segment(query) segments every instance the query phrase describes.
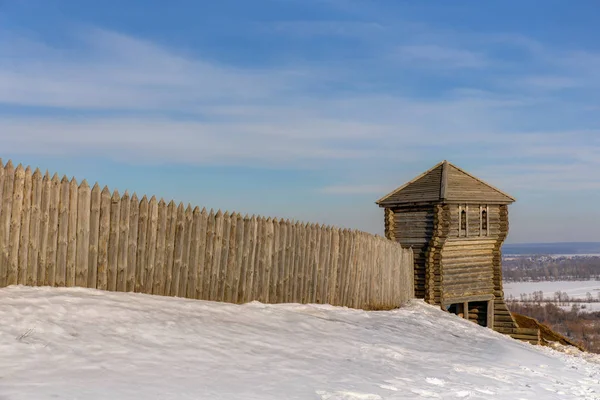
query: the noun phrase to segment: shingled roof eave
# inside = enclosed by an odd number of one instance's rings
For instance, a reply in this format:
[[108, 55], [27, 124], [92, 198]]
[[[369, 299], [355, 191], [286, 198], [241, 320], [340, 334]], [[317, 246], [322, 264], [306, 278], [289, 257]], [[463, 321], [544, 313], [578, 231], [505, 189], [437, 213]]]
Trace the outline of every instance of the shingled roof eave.
[[[451, 166], [461, 172], [503, 196], [507, 200], [486, 200], [484, 201], [490, 204], [512, 204], [517, 200], [506, 193], [455, 165], [445, 160], [443, 160], [432, 167], [376, 201], [375, 203], [381, 207], [392, 205], [413, 204], [429, 204], [443, 202], [472, 202], [472, 199], [452, 198], [447, 198], [446, 194], [447, 189], [450, 184], [448, 181], [448, 167]], [[442, 175], [439, 199], [420, 202], [408, 201], [397, 201], [389, 200], [390, 198], [418, 180], [430, 173], [442, 165]]]
[[375, 202], [378, 205], [382, 205], [385, 201], [411, 184], [415, 182], [433, 171], [441, 165], [442, 165], [448, 161], [443, 161], [438, 163], [434, 166], [414, 178], [381, 198]]

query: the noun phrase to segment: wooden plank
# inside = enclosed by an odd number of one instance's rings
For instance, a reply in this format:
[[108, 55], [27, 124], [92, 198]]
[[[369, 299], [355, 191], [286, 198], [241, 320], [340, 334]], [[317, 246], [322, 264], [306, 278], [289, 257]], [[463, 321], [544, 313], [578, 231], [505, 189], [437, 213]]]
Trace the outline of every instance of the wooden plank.
[[10, 224], [12, 208], [12, 200], [14, 184], [14, 168], [12, 162], [9, 160], [4, 168], [0, 168], [2, 171], [2, 205], [0, 209], [0, 287], [4, 287], [7, 286], [7, 280], [9, 263]]
[[54, 175], [51, 181], [49, 204], [48, 244], [47, 249], [46, 265], [45, 280], [45, 284], [49, 286], [55, 286], [57, 265], [58, 243], [59, 221], [59, 216], [61, 192], [61, 183], [56, 173]]
[[364, 232], [359, 232], [359, 242], [360, 246], [357, 255], [357, 268], [356, 279], [354, 283], [353, 308], [361, 308], [364, 295], [365, 288], [368, 284], [365, 279], [365, 271], [368, 267], [367, 263], [368, 243], [368, 237]]
[[241, 253], [240, 270], [239, 285], [237, 291], [236, 290], [237, 296], [236, 303], [244, 303], [248, 289], [249, 279], [249, 259], [253, 242], [251, 236], [252, 233], [251, 220], [249, 216], [245, 215], [243, 219], [243, 236], [241, 240], [241, 244], [240, 255]]
[[394, 296], [392, 296], [392, 273], [394, 261], [395, 249], [390, 246], [389, 248], [384, 248], [379, 237], [368, 235], [368, 247], [369, 251], [366, 255], [367, 260], [366, 279], [368, 287], [365, 292], [365, 305], [375, 301], [380, 305], [377, 307], [383, 307], [386, 309], [390, 309], [394, 308]]
[[340, 251], [338, 264], [338, 268], [337, 297], [335, 305], [340, 306], [344, 305], [345, 297], [345, 292], [348, 269], [347, 265], [348, 261], [347, 252], [348, 254], [349, 244], [348, 231], [349, 230], [345, 229], [340, 232]]
[[224, 299], [226, 288], [227, 272], [229, 256], [229, 245], [232, 219], [232, 215], [226, 212], [223, 217], [223, 229], [221, 247], [221, 252], [219, 266], [219, 272], [217, 281], [216, 296], [216, 301], [224, 301]]
[[118, 191], [116, 190], [112, 194], [110, 209], [110, 220], [108, 250], [108, 256], [107, 271], [108, 283], [107, 290], [112, 291], [117, 291], [117, 280], [118, 270], [120, 233], [121, 207], [121, 198]]
[[344, 295], [344, 301], [343, 306], [351, 307], [352, 301], [352, 291], [353, 285], [352, 285], [356, 270], [356, 254], [358, 243], [357, 235], [356, 231], [349, 231], [349, 244], [347, 253], [346, 268], [347, 269], [345, 282]]
[[319, 255], [318, 274], [317, 279], [318, 283], [317, 287], [316, 300], [317, 304], [326, 304], [328, 299], [328, 290], [329, 274], [328, 263], [331, 241], [331, 229], [328, 227], [323, 227], [322, 230], [321, 235]]
[[328, 303], [332, 305], [338, 305], [338, 296], [339, 288], [338, 279], [339, 269], [340, 237], [340, 230], [337, 228], [333, 228], [332, 233], [332, 237], [330, 249], [330, 256], [329, 275], [329, 292]]
[[169, 292], [171, 296], [179, 296], [179, 288], [182, 271], [184, 247], [185, 225], [185, 209], [183, 203], [180, 203], [177, 208], [176, 212], [176, 216], [174, 236], [173, 261], [171, 286]]
[[63, 287], [66, 285], [66, 268], [67, 264], [69, 215], [70, 198], [69, 183], [67, 176], [63, 176], [60, 187], [60, 200], [59, 211], [58, 234], [56, 260], [56, 264], [54, 286]]
[[278, 250], [277, 246], [279, 239], [279, 219], [275, 218], [273, 219], [269, 218], [267, 225], [267, 236], [269, 243], [267, 246], [267, 253], [265, 262], [267, 273], [265, 274], [266, 284], [264, 287], [264, 294], [265, 302], [270, 303], [277, 303], [276, 296], [276, 287], [278, 278], [277, 275], [278, 272], [276, 263]]
[[358, 254], [360, 254], [360, 232], [353, 230], [352, 233], [352, 245], [351, 252], [348, 265], [349, 271], [349, 275], [347, 291], [347, 298], [345, 306], [350, 307], [354, 307], [355, 291], [355, 285], [357, 280], [358, 264]]
[[[396, 248], [393, 256], [391, 270], [391, 282], [390, 286], [396, 306], [401, 306], [415, 295], [412, 290], [412, 284], [404, 270], [413, 267], [408, 265], [406, 259], [407, 255], [404, 249], [395, 246]], [[382, 243], [385, 248], [388, 243]]]
[[[50, 216], [51, 186], [51, 179], [47, 170], [42, 180], [42, 184], [40, 214], [39, 243], [39, 247], [37, 267], [37, 284], [41, 286], [48, 284], [46, 273], [47, 253]], [[0, 183], [0, 189], [2, 186], [1, 181]]]
[[285, 287], [286, 273], [289, 269], [288, 265], [286, 265], [287, 241], [289, 221], [281, 219], [278, 226], [279, 229], [278, 244], [277, 248], [279, 249], [275, 259], [276, 260], [275, 267], [277, 271], [277, 281], [275, 295], [278, 303], [286, 303], [286, 298]]
[[203, 298], [203, 290], [206, 278], [208, 277], [207, 272], [206, 256], [207, 246], [207, 233], [209, 216], [206, 209], [204, 207], [200, 213], [199, 219], [198, 238], [196, 262], [197, 266], [195, 296], [196, 300]]
[[494, 328], [494, 299], [488, 301], [487, 306], [487, 322], [486, 326], [490, 328]]
[[[21, 285], [26, 285], [28, 280], [28, 271], [29, 245], [29, 234], [31, 218], [32, 183], [32, 175], [31, 168], [28, 166], [25, 171], [24, 180], [23, 195], [20, 227], [20, 237], [18, 246], [18, 264], [17, 283]], [[34, 278], [30, 275], [31, 280]]]
[[[412, 265], [407, 265], [406, 257], [407, 255], [405, 251], [397, 245], [391, 262], [392, 263], [391, 270], [391, 289], [396, 306], [402, 306], [407, 301], [414, 296], [412, 289], [412, 281], [404, 271], [409, 268], [412, 268]], [[388, 243], [381, 243], [382, 246], [387, 247]]]
[[91, 191], [90, 200], [90, 212], [89, 235], [89, 250], [87, 270], [87, 288], [97, 288], [98, 270], [98, 257], [99, 245], [100, 223], [101, 197], [101, 192], [99, 184], [95, 183]]
[[189, 242], [188, 279], [186, 293], [186, 298], [196, 299], [197, 297], [199, 262], [200, 234], [201, 231], [202, 217], [199, 207], [195, 207], [192, 211], [192, 218]]
[[286, 303], [284, 289], [285, 276], [287, 268], [285, 264], [287, 239], [287, 225], [290, 222], [283, 219], [280, 219], [278, 226], [279, 232], [277, 246], [278, 252], [274, 256], [274, 267], [276, 268], [277, 280], [275, 294], [278, 303]]
[[208, 215], [207, 220], [206, 241], [204, 259], [204, 264], [202, 281], [202, 294], [201, 299], [206, 300], [211, 299], [211, 283], [212, 277], [213, 259], [216, 231], [216, 220], [214, 210], [211, 209]]
[[215, 230], [213, 244], [211, 272], [211, 276], [209, 290], [210, 296], [209, 300], [215, 301], [219, 301], [218, 296], [219, 279], [220, 275], [221, 261], [221, 256], [223, 245], [224, 214], [219, 209], [215, 217]]
[[83, 180], [78, 189], [77, 217], [76, 253], [75, 274], [75, 285], [81, 287], [88, 287], [88, 272], [90, 252], [90, 234], [91, 190], [86, 180]]
[[288, 251], [286, 255], [286, 281], [284, 289], [286, 296], [286, 303], [291, 303], [295, 302], [294, 296], [295, 294], [295, 284], [297, 272], [296, 273], [297, 244], [299, 232], [298, 225], [295, 221], [289, 221], [288, 230]]
[[260, 295], [260, 301], [266, 303], [270, 303], [270, 288], [272, 283], [273, 267], [272, 261], [274, 240], [274, 222], [272, 218], [268, 218], [265, 222], [264, 229], [264, 243], [262, 257], [263, 264], [262, 273], [262, 285]]
[[326, 233], [326, 229], [324, 225], [318, 226], [316, 241], [314, 264], [314, 273], [313, 298], [312, 302], [318, 304], [322, 304], [321, 294], [320, 296], [323, 271], [323, 257], [324, 245]]
[[364, 263], [363, 256], [365, 253], [365, 238], [363, 232], [357, 232], [357, 246], [355, 254], [354, 266], [353, 271], [354, 271], [353, 276], [354, 277], [351, 288], [351, 297], [352, 301], [351, 303], [353, 308], [358, 308], [359, 305], [358, 302], [360, 298], [360, 288], [361, 284], [362, 274]]
[[296, 232], [295, 225], [293, 221], [286, 221], [286, 229], [287, 231], [285, 261], [284, 259], [285, 271], [283, 291], [285, 298], [285, 302], [289, 303], [293, 301], [293, 296], [294, 262], [293, 262], [295, 255], [295, 245]]
[[[234, 289], [239, 272], [237, 268], [238, 248], [237, 238], [238, 226], [238, 214], [233, 213], [230, 217], [229, 239], [228, 242], [225, 283], [222, 301], [233, 303], [235, 303], [234, 296]], [[243, 225], [239, 229], [243, 229]]]
[[305, 304], [309, 302], [310, 288], [310, 276], [312, 263], [311, 262], [312, 253], [311, 252], [311, 242], [313, 239], [313, 225], [307, 223], [304, 227], [304, 238], [302, 246], [303, 252], [302, 256], [301, 277], [301, 287], [299, 303]]
[[243, 254], [245, 229], [246, 227], [244, 218], [238, 212], [237, 217], [235, 239], [235, 244], [234, 251], [236, 255], [233, 265], [233, 286], [230, 301], [234, 303], [238, 303], [241, 290], [241, 285], [243, 285], [243, 281], [244, 273], [242, 269], [244, 253]]
[[247, 255], [247, 259], [245, 263], [246, 274], [245, 279], [244, 292], [242, 298], [242, 302], [248, 302], [252, 300], [254, 296], [253, 290], [256, 272], [256, 259], [258, 235], [258, 219], [254, 215], [250, 218], [248, 227], [249, 235], [248, 234], [249, 241], [247, 253], [245, 249], [245, 257]]
[[97, 278], [97, 288], [103, 290], [108, 290], [108, 261], [110, 236], [111, 220], [112, 198], [109, 189], [105, 186], [102, 190], [101, 194], [100, 213], [98, 244], [98, 255]]
[[295, 273], [294, 260], [296, 257], [296, 242], [298, 231], [296, 227], [296, 223], [292, 220], [287, 222], [287, 249], [284, 262], [286, 267], [285, 274], [283, 291], [284, 293], [286, 303], [292, 303], [294, 300], [294, 285]]
[[485, 258], [469, 259], [473, 261], [464, 261], [452, 259], [450, 260], [443, 260], [444, 266], [444, 272], [459, 271], [472, 268], [486, 268], [491, 270], [493, 268], [494, 262], [486, 257]]
[[293, 236], [294, 240], [293, 244], [292, 269], [290, 280], [291, 297], [290, 302], [295, 303], [300, 303], [301, 270], [302, 246], [304, 234], [301, 222], [297, 221], [293, 225]]
[[76, 180], [73, 177], [69, 183], [69, 201], [68, 218], [67, 249], [66, 282], [66, 287], [71, 287], [75, 285], [75, 281], [76, 269], [75, 270], [77, 247], [77, 222], [78, 200], [78, 185]]
[[148, 235], [149, 215], [149, 203], [146, 195], [144, 195], [140, 201], [139, 206], [137, 230], [136, 258], [135, 267], [135, 280], [134, 291], [140, 293], [145, 293], [145, 285], [147, 281], [146, 267], [147, 265]]
[[264, 261], [265, 253], [266, 229], [266, 219], [258, 216], [257, 221], [257, 225], [256, 248], [254, 256], [254, 273], [253, 275], [252, 300], [262, 301], [262, 292], [263, 280], [265, 269]]
[[145, 257], [140, 260], [144, 262], [142, 266], [144, 270], [143, 275], [143, 293], [152, 294], [154, 289], [155, 269], [156, 264], [157, 246], [159, 219], [159, 205], [155, 196], [152, 196], [148, 203], [148, 218], [146, 238]]
[[164, 295], [168, 296], [172, 295], [171, 293], [173, 277], [174, 257], [175, 238], [177, 227], [177, 209], [173, 200], [171, 200], [167, 207], [167, 229], [165, 243], [165, 262], [163, 282], [164, 282]]
[[12, 214], [10, 220], [9, 253], [9, 259], [7, 281], [7, 285], [14, 285], [18, 283], [18, 264], [19, 246], [21, 226], [21, 216], [23, 204], [23, 198], [25, 175], [25, 171], [22, 165], [20, 163], [15, 170], [15, 175], [12, 202]]
[[278, 267], [277, 263], [279, 248], [278, 249], [279, 239], [279, 228], [280, 222], [276, 217], [275, 219], [271, 220], [267, 230], [271, 241], [268, 247], [267, 260], [267, 268], [268, 272], [267, 277], [267, 284], [265, 289], [266, 302], [271, 303], [278, 303], [277, 295], [277, 291], [276, 287], [278, 282]]
[[[406, 259], [405, 261], [406, 254], [403, 249], [396, 248], [393, 255], [391, 270], [391, 289], [394, 301], [399, 306], [403, 305], [413, 294], [409, 293], [411, 290], [411, 285], [406, 277], [404, 270], [406, 267]], [[380, 245], [385, 248], [387, 247], [387, 243], [381, 243]]]
[[[191, 239], [193, 220], [193, 211], [191, 206], [189, 203], [185, 211], [185, 224], [183, 242], [183, 247], [182, 266], [180, 274], [178, 296], [183, 297], [194, 298], [194, 296], [189, 297], [187, 288], [190, 281], [190, 265]], [[192, 280], [192, 285], [195, 293], [195, 284]], [[194, 273], [193, 280], [195, 280], [195, 275]]]
[[155, 258], [153, 280], [153, 286], [152, 293], [158, 295], [165, 295], [165, 253], [168, 218], [168, 213], [167, 206], [162, 197], [158, 204], [157, 211], [157, 226]]
[[[377, 245], [377, 241], [375, 237], [368, 235], [365, 238], [365, 244], [366, 250], [363, 259], [364, 264], [359, 297], [361, 301], [360, 308], [370, 307], [376, 309], [389, 306], [387, 296], [388, 294], [386, 282], [384, 280], [388, 273], [389, 260], [382, 268], [375, 268], [375, 264], [379, 255]], [[389, 256], [388, 251], [385, 256]]]
[[261, 295], [262, 282], [264, 271], [264, 264], [263, 259], [264, 255], [265, 233], [265, 226], [266, 220], [261, 217], [257, 217], [255, 242], [254, 246], [253, 259], [252, 280], [251, 295], [248, 301], [260, 301]]
[[125, 289], [127, 292], [131, 292], [135, 291], [136, 283], [137, 257], [138, 240], [139, 230], [139, 224], [140, 202], [136, 194], [134, 193], [131, 198], [129, 208], [128, 237], [126, 279], [126, 285]]
[[309, 286], [310, 284], [309, 275], [311, 271], [311, 249], [310, 244], [313, 231], [313, 225], [308, 223], [303, 227], [304, 233], [304, 238], [302, 246], [301, 244], [302, 251], [301, 280], [301, 289], [299, 303], [305, 304], [309, 302], [309, 293], [310, 291]]
[[[402, 271], [407, 267], [405, 259], [406, 254], [405, 254], [404, 250], [396, 246], [392, 257], [390, 269], [391, 269], [391, 281], [389, 286], [391, 291], [390, 295], [393, 299], [395, 306], [402, 306], [407, 300], [413, 296], [412, 291], [412, 286], [409, 282], [409, 279], [405, 279], [406, 274]], [[379, 243], [383, 248], [387, 247], [388, 243]]]
[[332, 271], [335, 256], [332, 249], [334, 245], [334, 238], [336, 234], [335, 228], [330, 226], [328, 229], [328, 239], [326, 249], [324, 272], [325, 276], [324, 280], [323, 297], [323, 304], [331, 304], [330, 300], [332, 287], [332, 278], [334, 283], [334, 290], [335, 288], [335, 282], [334, 271]]
[[318, 283], [319, 263], [319, 259], [321, 228], [322, 227], [318, 224], [311, 226], [310, 254], [310, 262], [307, 277], [308, 286], [307, 303], [316, 304], [316, 292]]
[[120, 201], [120, 209], [118, 223], [118, 240], [117, 263], [116, 290], [120, 292], [125, 292], [127, 288], [128, 253], [129, 226], [130, 220], [130, 207], [131, 203], [128, 191], [125, 192]]

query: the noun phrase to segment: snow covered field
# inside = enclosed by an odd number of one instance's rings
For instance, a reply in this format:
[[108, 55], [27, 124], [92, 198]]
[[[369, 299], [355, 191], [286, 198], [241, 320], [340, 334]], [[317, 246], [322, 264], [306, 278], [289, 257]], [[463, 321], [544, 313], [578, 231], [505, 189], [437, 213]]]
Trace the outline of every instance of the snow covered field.
[[600, 281], [592, 280], [587, 281], [552, 281], [530, 282], [505, 282], [503, 285], [505, 297], [512, 295], [518, 299], [521, 293], [529, 294], [540, 290], [544, 293], [544, 297], [553, 298], [555, 291], [566, 292], [570, 298], [586, 299], [586, 292], [590, 292], [596, 300], [600, 291]]
[[9, 287], [0, 290], [0, 400], [35, 399], [126, 399], [291, 399], [354, 400], [441, 398], [454, 399], [600, 399], [600, 360], [589, 354], [587, 359], [519, 342], [417, 301], [400, 310], [388, 312], [366, 312], [328, 306], [247, 304], [242, 306], [136, 294], [113, 293], [84, 289], [64, 289]]
[[518, 299], [521, 293], [529, 294], [540, 290], [544, 293], [544, 297], [553, 298], [555, 292], [559, 291], [567, 293], [570, 298], [585, 299], [588, 291], [596, 300], [600, 291], [600, 281], [592, 280], [586, 281], [552, 281], [530, 282], [505, 282], [503, 285], [505, 297], [512, 295]]
[[[553, 281], [531, 282], [505, 282], [503, 286], [506, 299], [511, 295], [518, 301], [522, 292], [528, 295], [541, 290], [545, 299], [553, 299], [556, 291], [566, 292], [570, 299], [579, 299], [584, 300], [588, 291], [596, 301], [600, 292], [600, 281], [592, 280], [588, 281]], [[582, 311], [592, 312], [593, 311], [600, 311], [600, 302], [582, 302], [577, 305], [586, 307]], [[566, 310], [570, 310], [572, 303], [560, 307]]]

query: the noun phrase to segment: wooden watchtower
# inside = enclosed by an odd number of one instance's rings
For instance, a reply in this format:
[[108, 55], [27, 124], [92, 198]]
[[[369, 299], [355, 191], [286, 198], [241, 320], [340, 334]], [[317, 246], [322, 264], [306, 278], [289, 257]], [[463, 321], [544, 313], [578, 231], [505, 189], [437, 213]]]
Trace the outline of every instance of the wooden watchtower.
[[399, 242], [404, 246], [414, 248], [415, 296], [480, 324], [508, 334], [516, 334], [518, 327], [504, 302], [501, 267], [501, 246], [508, 233], [508, 205], [516, 201], [512, 197], [444, 160], [424, 173], [375, 202], [385, 210], [385, 233], [387, 238]]

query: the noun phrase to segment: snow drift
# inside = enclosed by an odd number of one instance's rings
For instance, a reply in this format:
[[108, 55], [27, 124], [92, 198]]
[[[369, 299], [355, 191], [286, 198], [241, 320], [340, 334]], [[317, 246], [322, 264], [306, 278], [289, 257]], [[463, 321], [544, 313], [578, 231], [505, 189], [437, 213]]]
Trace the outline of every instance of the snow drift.
[[596, 357], [583, 358], [519, 342], [417, 301], [400, 310], [371, 312], [317, 305], [265, 305], [257, 303], [238, 305], [135, 294], [117, 293], [75, 288], [67, 289], [13, 287], [0, 289], [0, 399], [112, 399], [368, 399], [468, 398], [473, 399], [600, 399], [600, 365]]

